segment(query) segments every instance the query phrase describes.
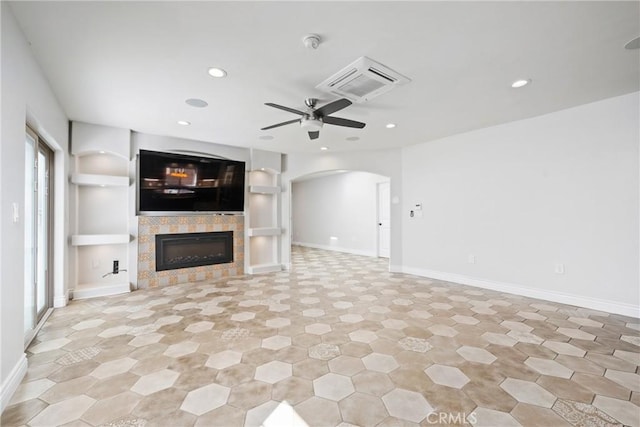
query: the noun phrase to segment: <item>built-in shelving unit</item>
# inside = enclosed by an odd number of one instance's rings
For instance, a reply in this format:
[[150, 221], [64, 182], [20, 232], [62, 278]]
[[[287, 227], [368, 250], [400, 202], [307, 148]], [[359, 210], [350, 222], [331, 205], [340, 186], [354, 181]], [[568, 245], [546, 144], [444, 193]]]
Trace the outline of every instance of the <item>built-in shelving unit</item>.
[[255, 228], [249, 228], [249, 229], [248, 233], [250, 237], [263, 236], [276, 236], [281, 234], [282, 232], [281, 228], [277, 227], [257, 227]]
[[128, 176], [114, 176], [108, 175], [86, 174], [75, 173], [71, 175], [71, 183], [81, 186], [117, 187], [125, 187], [129, 186], [129, 180]]
[[[70, 181], [75, 187], [74, 195], [76, 210], [74, 214], [75, 232], [69, 239], [75, 255], [75, 270], [73, 276], [71, 294], [74, 299], [79, 299], [130, 292], [130, 282], [126, 264], [129, 259], [129, 245], [131, 238], [129, 231], [129, 161], [130, 131], [126, 130], [74, 122], [72, 126], [72, 140], [73, 172], [70, 176]], [[113, 261], [119, 261], [119, 270], [117, 274], [113, 274]]]
[[251, 167], [249, 174], [248, 214], [246, 270], [250, 274], [254, 274], [278, 271], [282, 270], [282, 264], [280, 258], [280, 241], [282, 230], [280, 223], [281, 186], [280, 185], [281, 157], [279, 153], [268, 152], [259, 150], [252, 150]]

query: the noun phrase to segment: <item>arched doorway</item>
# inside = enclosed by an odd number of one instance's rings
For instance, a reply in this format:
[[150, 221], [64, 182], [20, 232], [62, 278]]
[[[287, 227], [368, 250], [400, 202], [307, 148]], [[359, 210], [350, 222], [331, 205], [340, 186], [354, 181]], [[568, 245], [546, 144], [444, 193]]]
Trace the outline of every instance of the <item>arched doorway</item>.
[[291, 239], [292, 245], [389, 259], [390, 253], [390, 177], [367, 172], [338, 169], [313, 173], [299, 177], [291, 181], [290, 221]]

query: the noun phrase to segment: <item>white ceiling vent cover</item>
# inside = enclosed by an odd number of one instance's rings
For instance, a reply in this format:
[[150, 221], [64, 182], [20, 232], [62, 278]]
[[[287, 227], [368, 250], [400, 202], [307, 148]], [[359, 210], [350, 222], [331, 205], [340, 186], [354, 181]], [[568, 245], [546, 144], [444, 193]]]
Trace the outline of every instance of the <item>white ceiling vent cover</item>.
[[361, 57], [357, 60], [316, 86], [317, 89], [337, 95], [348, 99], [355, 103], [362, 103], [370, 100], [392, 89], [397, 86], [405, 84], [411, 81], [410, 79], [385, 66], [366, 57]]

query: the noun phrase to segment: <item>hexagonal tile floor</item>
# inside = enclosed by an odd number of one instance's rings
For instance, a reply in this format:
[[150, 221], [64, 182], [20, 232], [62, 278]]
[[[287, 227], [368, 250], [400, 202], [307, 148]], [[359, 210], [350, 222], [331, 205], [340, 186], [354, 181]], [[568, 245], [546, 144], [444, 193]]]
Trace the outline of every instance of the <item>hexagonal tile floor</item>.
[[292, 271], [178, 285], [135, 292], [126, 295], [71, 302], [67, 307], [55, 310], [27, 351], [29, 367], [25, 378], [2, 415], [0, 425], [137, 426], [394, 426], [465, 425], [488, 426], [595, 426], [618, 425], [640, 426], [640, 320], [408, 275], [388, 273], [385, 260], [297, 247], [293, 247], [294, 266]]

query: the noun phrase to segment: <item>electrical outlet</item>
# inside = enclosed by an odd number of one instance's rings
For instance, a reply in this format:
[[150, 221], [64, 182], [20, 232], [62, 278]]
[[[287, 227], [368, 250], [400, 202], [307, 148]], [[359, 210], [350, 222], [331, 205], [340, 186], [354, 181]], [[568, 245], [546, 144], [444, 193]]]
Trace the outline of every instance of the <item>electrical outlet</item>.
[[468, 256], [468, 263], [473, 264], [475, 264], [476, 261], [475, 256], [476, 255], [470, 254]]
[[555, 273], [561, 275], [565, 273], [565, 269], [564, 264], [560, 263], [556, 263], [558, 264], [555, 264], [555, 270], [554, 268]]
[[119, 262], [118, 260], [114, 260], [113, 263], [113, 268], [112, 272], [114, 275], [119, 273]]

